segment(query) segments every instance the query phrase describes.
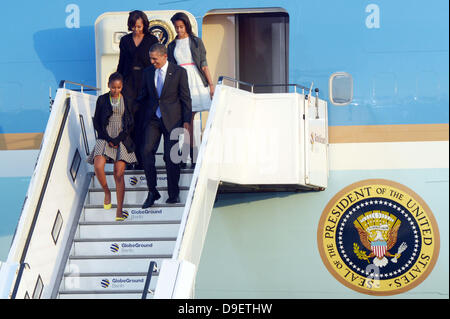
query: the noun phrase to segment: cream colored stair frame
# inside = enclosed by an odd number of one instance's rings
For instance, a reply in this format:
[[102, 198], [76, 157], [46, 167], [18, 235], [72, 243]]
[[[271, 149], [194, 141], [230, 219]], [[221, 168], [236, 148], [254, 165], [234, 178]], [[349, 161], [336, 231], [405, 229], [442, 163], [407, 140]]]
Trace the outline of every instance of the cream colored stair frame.
[[[291, 93], [253, 94], [253, 85], [250, 92], [239, 89], [239, 81], [232, 79], [221, 77], [216, 88], [204, 133], [180, 228], [172, 259], [164, 261], [157, 284], [154, 298], [194, 298], [195, 278], [218, 188], [221, 181], [239, 184], [282, 185], [293, 185], [307, 189], [322, 190], [327, 187], [328, 169], [328, 141], [327, 102], [311, 96], [306, 98], [304, 91]], [[232, 80], [238, 87], [234, 88], [224, 85], [223, 79]], [[319, 161], [315, 164], [309, 162], [312, 158]]]

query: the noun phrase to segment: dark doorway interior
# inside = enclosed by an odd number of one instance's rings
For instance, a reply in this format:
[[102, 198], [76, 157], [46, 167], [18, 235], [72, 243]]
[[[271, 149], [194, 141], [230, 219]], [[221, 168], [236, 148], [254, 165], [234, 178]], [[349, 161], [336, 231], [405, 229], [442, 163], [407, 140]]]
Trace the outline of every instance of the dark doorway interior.
[[[256, 84], [270, 85], [271, 84], [288, 84], [288, 79], [289, 17], [287, 13], [269, 13], [237, 14], [237, 38], [236, 42], [237, 46], [237, 74], [240, 81]], [[261, 86], [254, 89], [254, 93], [266, 93], [287, 92], [289, 88], [280, 86]]]

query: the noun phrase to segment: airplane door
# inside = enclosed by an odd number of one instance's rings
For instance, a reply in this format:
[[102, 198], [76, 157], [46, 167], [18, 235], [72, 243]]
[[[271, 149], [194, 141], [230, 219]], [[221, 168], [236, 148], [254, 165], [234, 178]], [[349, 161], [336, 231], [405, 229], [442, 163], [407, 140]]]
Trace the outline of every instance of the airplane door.
[[[219, 76], [226, 76], [249, 83], [269, 85], [274, 84], [288, 84], [289, 36], [289, 15], [283, 8], [256, 8], [254, 9], [219, 9], [211, 10], [203, 17], [202, 36], [206, 48], [209, 67], [214, 81], [216, 82]], [[287, 88], [278, 86], [255, 87], [255, 93], [265, 93], [286, 92]]]
[[[127, 25], [129, 12], [108, 12], [99, 16], [95, 23], [96, 66], [97, 82], [97, 87], [101, 89], [101, 94], [108, 92], [107, 82], [109, 75], [117, 70], [120, 51], [119, 46], [121, 37], [129, 33]], [[189, 12], [182, 10], [160, 10], [156, 11], [144, 11], [149, 20], [149, 31], [158, 38], [160, 42], [166, 45], [172, 41], [176, 36], [175, 30], [170, 19], [176, 12], [183, 12], [188, 15], [191, 23], [193, 32], [198, 35], [198, 25], [194, 16]]]
[[[240, 14], [237, 17], [238, 26], [237, 31], [237, 71], [238, 79], [245, 82], [259, 84], [288, 84], [288, 23], [289, 17], [287, 13], [279, 12], [271, 12], [269, 13], [262, 13]], [[272, 86], [266, 86], [262, 87], [255, 87], [254, 93], [276, 93], [287, 92], [288, 87]]]

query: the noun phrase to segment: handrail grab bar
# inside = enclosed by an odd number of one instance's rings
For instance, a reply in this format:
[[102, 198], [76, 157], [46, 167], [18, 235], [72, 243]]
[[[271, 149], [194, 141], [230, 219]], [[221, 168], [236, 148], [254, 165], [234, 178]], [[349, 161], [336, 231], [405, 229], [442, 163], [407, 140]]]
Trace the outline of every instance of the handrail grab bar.
[[[313, 91], [313, 89], [298, 84], [255, 84], [238, 80], [227, 76], [219, 76], [217, 84], [223, 84], [223, 80], [228, 80], [237, 84], [237, 88], [239, 88], [239, 84], [243, 84], [251, 87], [251, 91], [253, 94], [255, 86], [256, 87], [280, 87], [284, 86], [287, 87], [292, 86], [294, 87], [294, 91], [297, 92], [297, 88], [301, 89], [303, 92], [308, 91]], [[316, 93], [319, 92], [319, 88], [315, 88], [314, 90]]]
[[84, 84], [71, 81], [65, 80], [61, 80], [59, 84], [59, 88], [64, 88], [65, 90], [66, 83], [78, 86], [82, 87], [81, 88], [81, 92], [83, 92], [83, 88], [85, 87], [89, 89], [88, 91], [100, 91], [100, 88], [95, 87]]
[[243, 84], [251, 87], [251, 91], [253, 92], [253, 88], [254, 84], [238, 80], [230, 77], [224, 76], [220, 76], [218, 79], [218, 84], [223, 84], [223, 80], [228, 80], [233, 82], [237, 84], [237, 88], [239, 88], [239, 84]]
[[149, 265], [148, 273], [147, 274], [141, 299], [146, 299], [149, 291], [150, 282], [152, 278], [152, 276], [156, 262], [155, 261], [151, 261]]
[[61, 121], [58, 128], [58, 133], [55, 140], [55, 143], [51, 151], [51, 157], [47, 167], [46, 168], [43, 184], [40, 190], [39, 198], [35, 208], [30, 228], [28, 232], [19, 262], [20, 266], [18, 270], [13, 288], [11, 295], [11, 299], [15, 299], [20, 285], [23, 273], [25, 266], [29, 266], [25, 261], [26, 257], [32, 238], [43, 201], [46, 190], [48, 185], [55, 160], [63, 133], [64, 129], [66, 125], [69, 113], [70, 107], [70, 98], [66, 98], [65, 103], [64, 101], [65, 107]]

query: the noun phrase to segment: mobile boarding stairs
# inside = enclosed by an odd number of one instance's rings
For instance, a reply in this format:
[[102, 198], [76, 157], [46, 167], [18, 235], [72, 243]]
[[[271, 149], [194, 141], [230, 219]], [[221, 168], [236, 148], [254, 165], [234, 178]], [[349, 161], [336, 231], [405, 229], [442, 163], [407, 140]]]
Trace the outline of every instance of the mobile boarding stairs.
[[[195, 169], [183, 169], [180, 180], [181, 204], [165, 204], [167, 193], [164, 163], [158, 150], [158, 187], [162, 197], [149, 210], [140, 208], [148, 194], [143, 171], [125, 171], [126, 188], [124, 208], [128, 215], [124, 222], [115, 222], [115, 208], [107, 211], [103, 209], [103, 192], [94, 175], [92, 165], [86, 164], [86, 159], [95, 144], [95, 133], [92, 122], [97, 96], [87, 93], [88, 87], [83, 85], [79, 91], [66, 89], [67, 81], [58, 89], [53, 105], [7, 261], [0, 270], [0, 298], [193, 298], [196, 273], [218, 189], [223, 186], [236, 190], [250, 188], [260, 189], [319, 190], [327, 188], [328, 170], [328, 143], [327, 102], [310, 93], [308, 89], [297, 85], [288, 85], [287, 93], [253, 93], [255, 85], [221, 77], [217, 85], [202, 140]], [[108, 183], [112, 192], [112, 203], [115, 204], [115, 185], [110, 164], [107, 164]], [[225, 85], [224, 80], [231, 81], [232, 86]], [[243, 90], [240, 86], [246, 86], [251, 91]]]

